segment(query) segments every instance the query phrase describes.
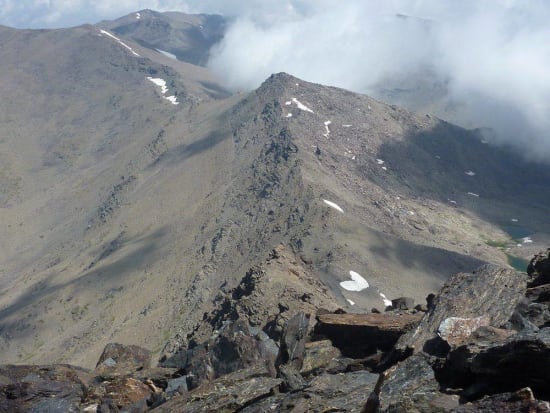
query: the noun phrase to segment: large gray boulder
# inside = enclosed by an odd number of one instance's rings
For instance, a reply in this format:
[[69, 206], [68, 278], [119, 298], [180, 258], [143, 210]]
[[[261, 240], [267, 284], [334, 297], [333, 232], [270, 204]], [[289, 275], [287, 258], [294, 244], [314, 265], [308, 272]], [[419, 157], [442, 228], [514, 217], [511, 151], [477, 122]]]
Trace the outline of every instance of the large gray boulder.
[[504, 325], [509, 319], [521, 298], [525, 295], [527, 278], [524, 274], [509, 269], [487, 264], [470, 273], [459, 273], [451, 277], [445, 284], [416, 328], [403, 335], [397, 342], [392, 359], [398, 359], [412, 352], [421, 351], [442, 356], [449, 350], [449, 346], [439, 337], [438, 331], [445, 320], [451, 317], [466, 319], [474, 319], [482, 316], [486, 324], [496, 327]]

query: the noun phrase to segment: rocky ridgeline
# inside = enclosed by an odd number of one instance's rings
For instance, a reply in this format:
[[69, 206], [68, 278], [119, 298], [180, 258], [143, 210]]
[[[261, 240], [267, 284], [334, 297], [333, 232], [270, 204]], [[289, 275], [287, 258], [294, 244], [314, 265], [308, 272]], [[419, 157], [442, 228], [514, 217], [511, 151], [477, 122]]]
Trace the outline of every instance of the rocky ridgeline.
[[[218, 328], [207, 341], [199, 344], [193, 342], [161, 360], [158, 367], [151, 367], [151, 352], [140, 347], [108, 344], [93, 371], [69, 365], [30, 366], [0, 365], [0, 412], [143, 412], [151, 410], [161, 412], [276, 412], [550, 412], [550, 249], [534, 257], [528, 268], [528, 275], [490, 265], [483, 266], [470, 274], [462, 273], [452, 276], [437, 295], [429, 295], [426, 305], [416, 305], [408, 298], [396, 299], [385, 313], [349, 314], [318, 309], [315, 316], [299, 311], [287, 317], [281, 329], [252, 326], [245, 313], [234, 316], [238, 303], [224, 313], [220, 308], [214, 314]], [[233, 297], [237, 301], [253, 292], [243, 293], [241, 284], [234, 292]], [[205, 322], [214, 323], [212, 318], [205, 314]]]

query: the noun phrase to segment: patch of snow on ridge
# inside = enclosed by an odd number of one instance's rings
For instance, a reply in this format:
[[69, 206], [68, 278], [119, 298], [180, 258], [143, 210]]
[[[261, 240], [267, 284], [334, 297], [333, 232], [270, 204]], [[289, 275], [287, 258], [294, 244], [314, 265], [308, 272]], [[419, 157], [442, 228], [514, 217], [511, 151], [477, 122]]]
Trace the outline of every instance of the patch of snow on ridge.
[[533, 239], [532, 241], [531, 237], [524, 237], [523, 239], [522, 237], [522, 242], [525, 243], [533, 243]]
[[174, 60], [178, 60], [176, 56], [177, 55], [175, 55], [171, 53], [160, 49], [156, 49], [156, 51], [157, 51], [165, 56], [170, 58]]
[[385, 294], [381, 293], [378, 294], [381, 296], [381, 297], [383, 301], [386, 306], [392, 306], [392, 304], [391, 300], [388, 299]]
[[303, 111], [309, 112], [311, 113], [315, 113], [311, 109], [300, 102], [295, 98], [292, 98], [292, 102], [294, 102], [298, 108], [299, 109]]
[[479, 197], [479, 194], [474, 193], [472, 192], [468, 192], [467, 194], [475, 197]]
[[129, 46], [123, 42], [117, 37], [110, 33], [104, 30], [100, 30], [101, 33], [108, 36], [115, 40], [121, 45], [129, 50], [133, 54], [138, 57], [140, 57], [141, 56], [137, 53]]
[[177, 101], [177, 97], [173, 95], [171, 96], [166, 97], [164, 98], [172, 103], [172, 104], [177, 105], [180, 103]]
[[376, 159], [377, 164], [382, 165], [386, 162], [385, 161], [381, 159]]
[[293, 116], [292, 113], [288, 113], [285, 117], [287, 118], [291, 118]]
[[337, 210], [342, 213], [344, 213], [343, 209], [340, 206], [333, 202], [328, 200], [323, 199], [323, 202], [327, 205]]
[[469, 176], [475, 176], [476, 174], [476, 173], [470, 170], [466, 171], [465, 170], [465, 174]]
[[174, 105], [178, 105], [179, 103], [176, 96], [172, 95], [173, 96], [164, 96], [168, 90], [167, 85], [166, 87], [166, 82], [164, 79], [160, 78], [147, 77], [147, 79], [156, 85], [161, 87], [161, 93], [165, 99], [169, 101]]
[[138, 11], [135, 15], [135, 17], [137, 20], [141, 19], [141, 15]]
[[351, 280], [340, 282], [340, 286], [344, 289], [348, 291], [356, 291], [358, 292], [370, 287], [369, 284], [361, 275], [354, 271], [349, 271], [349, 273]]
[[350, 305], [353, 305], [351, 306], [355, 305], [355, 302], [349, 299], [346, 299]]
[[325, 130], [327, 131], [322, 135], [327, 138], [328, 138], [330, 134], [330, 131], [329, 126], [332, 122], [329, 120], [328, 120], [324, 122]]

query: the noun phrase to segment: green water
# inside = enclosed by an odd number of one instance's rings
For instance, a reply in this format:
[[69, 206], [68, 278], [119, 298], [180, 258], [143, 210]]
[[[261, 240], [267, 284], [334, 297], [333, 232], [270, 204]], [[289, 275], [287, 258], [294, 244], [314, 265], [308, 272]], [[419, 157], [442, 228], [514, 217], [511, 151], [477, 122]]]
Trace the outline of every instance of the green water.
[[529, 263], [528, 261], [522, 258], [506, 254], [507, 256], [508, 262], [512, 267], [518, 271], [522, 272], [526, 272], [527, 267]]

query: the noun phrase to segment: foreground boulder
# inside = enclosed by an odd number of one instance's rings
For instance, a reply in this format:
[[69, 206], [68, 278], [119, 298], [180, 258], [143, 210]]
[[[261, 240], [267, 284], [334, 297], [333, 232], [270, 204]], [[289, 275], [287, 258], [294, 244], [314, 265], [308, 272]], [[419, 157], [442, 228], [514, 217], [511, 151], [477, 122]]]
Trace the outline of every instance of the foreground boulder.
[[108, 376], [127, 375], [137, 371], [149, 368], [151, 365], [151, 352], [141, 347], [133, 345], [124, 345], [116, 343], [108, 343], [104, 349], [97, 363], [95, 372], [99, 374]]
[[530, 262], [527, 268], [527, 272], [530, 278], [529, 287], [534, 287], [545, 284], [550, 284], [550, 247], [545, 252], [541, 252], [534, 257]]
[[0, 412], [49, 412], [54, 413], [77, 412], [81, 411], [81, 402], [85, 397], [87, 386], [92, 380], [92, 376], [88, 370], [68, 365], [22, 366], [5, 365], [0, 367]]
[[318, 315], [314, 332], [316, 336], [328, 338], [346, 356], [356, 358], [364, 357], [380, 350], [386, 351], [391, 349], [401, 335], [413, 329], [419, 323], [422, 313], [412, 314], [402, 314], [386, 313], [382, 314], [371, 313], [367, 314], [326, 314]]
[[442, 323], [450, 317], [456, 317], [464, 319], [474, 319], [483, 316], [484, 324], [499, 327], [507, 322], [525, 293], [526, 289], [526, 276], [511, 269], [503, 268], [492, 265], [485, 265], [470, 273], [460, 273], [452, 276], [445, 284], [438, 295], [434, 299], [429, 309], [416, 328], [403, 335], [397, 342], [393, 358], [398, 359], [411, 352], [418, 351], [423, 351], [430, 354], [444, 354], [449, 348], [438, 335], [438, 331]]

